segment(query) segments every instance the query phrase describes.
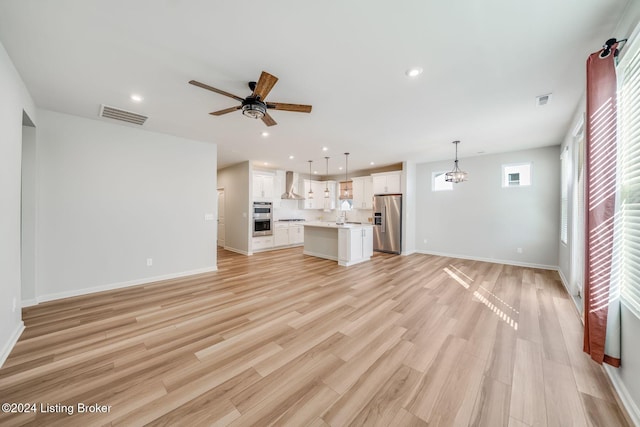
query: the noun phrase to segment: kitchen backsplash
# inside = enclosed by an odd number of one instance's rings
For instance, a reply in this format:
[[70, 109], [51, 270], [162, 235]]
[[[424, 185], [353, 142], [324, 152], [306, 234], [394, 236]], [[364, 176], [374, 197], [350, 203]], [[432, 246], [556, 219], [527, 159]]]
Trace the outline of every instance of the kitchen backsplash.
[[[307, 210], [298, 208], [298, 201], [292, 200], [281, 200], [279, 203], [275, 201], [273, 209], [273, 220], [300, 218], [310, 221], [326, 221], [333, 222], [341, 214], [341, 210], [333, 210], [329, 212], [325, 212], [322, 210]], [[347, 221], [360, 222], [369, 222], [372, 217], [372, 210], [354, 209], [346, 212]]]

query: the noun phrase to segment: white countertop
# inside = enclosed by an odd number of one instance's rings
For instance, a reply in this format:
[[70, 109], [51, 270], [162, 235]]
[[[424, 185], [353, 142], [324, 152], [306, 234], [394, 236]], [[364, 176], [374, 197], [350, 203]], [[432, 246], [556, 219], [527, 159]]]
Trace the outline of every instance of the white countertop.
[[348, 228], [353, 228], [372, 227], [372, 224], [368, 223], [360, 224], [353, 224], [349, 223], [341, 224], [337, 224], [336, 222], [322, 221], [307, 221], [303, 222], [304, 227], [310, 226], [308, 227], [331, 228], [335, 229]]

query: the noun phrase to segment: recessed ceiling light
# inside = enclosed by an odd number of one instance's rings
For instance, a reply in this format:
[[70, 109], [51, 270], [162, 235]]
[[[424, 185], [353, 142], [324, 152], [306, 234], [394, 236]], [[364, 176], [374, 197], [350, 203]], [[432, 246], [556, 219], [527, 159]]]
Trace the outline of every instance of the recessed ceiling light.
[[371, 161], [370, 164], [371, 165], [375, 165], [375, 162]]
[[312, 173], [317, 175], [319, 173], [316, 171], [312, 171], [314, 172]]
[[132, 94], [130, 97], [131, 100], [135, 102], [139, 102], [143, 101], [144, 98], [140, 95], [136, 94]]
[[343, 170], [343, 167], [341, 166], [340, 165], [339, 170]]
[[322, 147], [322, 151], [326, 152], [327, 150], [328, 152], [328, 147], [324, 146], [326, 147]]
[[263, 165], [266, 166], [268, 165], [268, 162], [264, 162]]
[[423, 69], [419, 67], [415, 67], [408, 69], [405, 73], [408, 77], [412, 77], [413, 78], [419, 76], [423, 71]]
[[262, 133], [261, 131], [261, 136], [264, 137], [265, 137], [269, 136], [269, 132], [265, 131], [263, 131]]
[[293, 155], [289, 155], [289, 159], [291, 160], [295, 158], [294, 157]]

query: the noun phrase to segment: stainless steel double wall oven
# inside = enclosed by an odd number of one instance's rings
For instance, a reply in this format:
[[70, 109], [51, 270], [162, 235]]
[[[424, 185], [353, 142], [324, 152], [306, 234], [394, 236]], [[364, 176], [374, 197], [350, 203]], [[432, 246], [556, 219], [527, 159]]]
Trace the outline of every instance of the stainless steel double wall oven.
[[253, 236], [268, 236], [273, 234], [272, 227], [273, 223], [272, 216], [272, 202], [253, 202]]

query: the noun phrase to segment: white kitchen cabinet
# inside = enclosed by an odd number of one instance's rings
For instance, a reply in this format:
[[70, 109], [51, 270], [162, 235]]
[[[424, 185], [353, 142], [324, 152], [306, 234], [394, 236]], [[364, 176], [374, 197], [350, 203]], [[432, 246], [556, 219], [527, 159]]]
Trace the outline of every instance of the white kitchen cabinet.
[[274, 231], [274, 247], [290, 246], [302, 244], [304, 241], [304, 226], [295, 222], [275, 222]]
[[290, 245], [302, 244], [304, 241], [304, 226], [296, 224], [296, 225], [290, 224], [288, 231], [289, 231], [288, 236]]
[[391, 172], [388, 172], [372, 174], [373, 194], [398, 194], [402, 193], [401, 186], [401, 171], [395, 171]]
[[353, 209], [373, 209], [373, 181], [371, 176], [366, 176], [364, 177], [359, 177], [353, 178]]
[[[301, 205], [303, 206], [303, 209], [324, 209], [324, 197], [325, 183], [320, 181], [310, 180], [306, 179], [302, 181], [304, 190], [301, 195], [305, 197], [305, 200], [301, 201]], [[309, 200], [309, 187], [313, 192], [313, 198]]]
[[271, 201], [274, 197], [274, 175], [272, 174], [260, 172], [253, 172], [253, 200], [266, 200]]
[[368, 259], [373, 255], [373, 227], [364, 227], [362, 236], [363, 240], [363, 258]]
[[340, 228], [338, 231], [339, 235], [338, 242], [338, 261], [340, 265], [348, 266], [369, 260], [373, 254], [373, 229], [370, 225], [352, 228]]
[[274, 241], [273, 236], [260, 236], [252, 238], [252, 251], [259, 251], [272, 248], [274, 245]]
[[289, 244], [289, 235], [290, 231], [289, 228], [289, 224], [285, 223], [276, 223], [274, 231], [274, 246], [276, 247], [281, 246], [285, 246]]

